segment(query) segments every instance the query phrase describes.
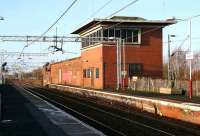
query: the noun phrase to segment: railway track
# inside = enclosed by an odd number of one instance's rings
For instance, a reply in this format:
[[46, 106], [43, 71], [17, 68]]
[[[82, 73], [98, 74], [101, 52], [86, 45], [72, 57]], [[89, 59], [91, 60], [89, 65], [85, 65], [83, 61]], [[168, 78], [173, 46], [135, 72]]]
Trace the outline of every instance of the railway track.
[[142, 121], [140, 121], [136, 118], [137, 116], [133, 119], [118, 113], [112, 112], [109, 110], [103, 107], [95, 105], [94, 103], [92, 104], [79, 99], [77, 99], [71, 96], [66, 96], [66, 95], [50, 91], [50, 90], [38, 88], [33, 88], [30, 84], [26, 84], [24, 88], [28, 91], [44, 99], [57, 106], [76, 117], [93, 126], [108, 135], [126, 136], [139, 135], [160, 135], [164, 136], [187, 135], [198, 135], [198, 132], [190, 132], [187, 130], [182, 129], [184, 128], [176, 128], [173, 126], [168, 126], [167, 123], [165, 124], [153, 120], [151, 125], [146, 121], [151, 119], [148, 118], [147, 120], [147, 118]]

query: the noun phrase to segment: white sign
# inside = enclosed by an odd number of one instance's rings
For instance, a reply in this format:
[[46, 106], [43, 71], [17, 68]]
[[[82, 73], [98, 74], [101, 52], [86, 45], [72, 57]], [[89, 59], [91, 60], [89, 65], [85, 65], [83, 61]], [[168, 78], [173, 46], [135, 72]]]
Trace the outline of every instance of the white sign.
[[127, 74], [127, 71], [122, 71], [121, 75], [122, 74], [124, 76], [128, 75]]
[[133, 76], [132, 79], [132, 81], [137, 81], [138, 77], [137, 76]]
[[188, 52], [186, 55], [186, 60], [192, 60], [193, 58], [193, 52]]

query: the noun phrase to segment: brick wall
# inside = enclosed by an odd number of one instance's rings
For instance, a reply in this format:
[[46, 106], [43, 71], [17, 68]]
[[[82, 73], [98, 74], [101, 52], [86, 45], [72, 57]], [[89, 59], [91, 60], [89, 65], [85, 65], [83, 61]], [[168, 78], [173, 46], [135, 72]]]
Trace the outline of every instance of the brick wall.
[[[76, 58], [52, 64], [51, 65], [51, 82], [57, 84], [65, 84], [85, 87], [88, 88], [102, 89], [105, 88], [116, 88], [116, 45], [112, 43], [113, 44], [107, 44], [97, 44], [96, 46], [90, 47], [81, 51], [81, 57]], [[137, 45], [126, 45], [125, 49], [126, 55], [126, 70], [128, 71], [129, 64], [134, 63], [139, 63], [143, 65], [143, 73], [141, 76], [157, 77], [162, 77], [162, 64], [163, 66], [162, 57], [162, 28], [159, 29], [155, 28], [142, 28], [142, 35], [141, 44]], [[83, 69], [91, 69], [91, 78], [83, 77]], [[99, 78], [96, 78], [96, 68], [99, 68]], [[128, 77], [127, 75], [125, 81], [127, 87], [128, 85]]]
[[[81, 56], [82, 60], [83, 68], [84, 69], [90, 68], [92, 71], [92, 73], [91, 78], [84, 78], [83, 81], [83, 86], [86, 87], [90, 88], [103, 89], [103, 62], [102, 49], [102, 45], [101, 44], [97, 45], [98, 47], [93, 48], [89, 48], [81, 51]], [[99, 68], [99, 78], [96, 78], [96, 68]]]
[[82, 65], [80, 56], [77, 58], [76, 58], [66, 61], [59, 62], [54, 64], [51, 64], [51, 82], [57, 84], [65, 84], [77, 86], [81, 86], [82, 84], [82, 69], [81, 65]]
[[[162, 29], [148, 28], [144, 29], [142, 29], [142, 35], [141, 44], [139, 45], [124, 45], [126, 46], [125, 50], [126, 56], [125, 63], [126, 61], [126, 69], [128, 72], [128, 68], [129, 64], [134, 63], [139, 63], [143, 65], [143, 72], [142, 76], [158, 77], [162, 77], [162, 67], [163, 63], [162, 58], [163, 60], [162, 53]], [[104, 70], [105, 74], [104, 81], [105, 87], [110, 87], [112, 88], [116, 86], [116, 47], [113, 43], [113, 45], [104, 45], [103, 50], [103, 54]], [[126, 87], [128, 83], [128, 78], [126, 78]]]

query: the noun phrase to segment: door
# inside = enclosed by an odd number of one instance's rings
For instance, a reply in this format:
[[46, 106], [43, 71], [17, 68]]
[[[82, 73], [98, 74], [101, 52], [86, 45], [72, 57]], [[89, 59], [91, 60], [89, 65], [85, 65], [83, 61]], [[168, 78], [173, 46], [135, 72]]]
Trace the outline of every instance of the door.
[[92, 67], [91, 70], [91, 87], [94, 88], [94, 77], [95, 79], [94, 75], [95, 77], [94, 72], [94, 67]]

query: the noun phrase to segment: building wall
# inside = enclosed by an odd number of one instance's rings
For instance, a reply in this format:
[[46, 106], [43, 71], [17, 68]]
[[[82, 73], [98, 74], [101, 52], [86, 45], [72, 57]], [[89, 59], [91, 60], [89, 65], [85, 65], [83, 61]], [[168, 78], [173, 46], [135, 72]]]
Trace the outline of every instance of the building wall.
[[[90, 88], [103, 89], [103, 63], [102, 48], [102, 44], [97, 45], [97, 46], [82, 50], [81, 52], [81, 56], [83, 69], [88, 69], [89, 67], [92, 71], [91, 78], [83, 78], [83, 86], [86, 87]], [[96, 68], [100, 69], [99, 70], [99, 78], [96, 78]]]
[[51, 64], [51, 82], [55, 84], [62, 84], [66, 85], [81, 86], [82, 84], [82, 78], [83, 72], [82, 74], [82, 69], [81, 65], [82, 65], [80, 57], [64, 61], [57, 63]]
[[83, 79], [82, 74], [83, 76], [82, 72], [82, 68], [81, 65], [82, 65], [80, 56], [78, 59], [76, 59], [69, 61], [65, 61], [63, 62], [62, 71], [62, 84], [67, 84], [71, 85], [80, 86], [82, 85], [82, 77]]
[[46, 71], [46, 69], [44, 67], [42, 71], [43, 77], [43, 81], [42, 82], [43, 86], [47, 85], [51, 83], [51, 77], [50, 79], [51, 75], [50, 71]]
[[[163, 66], [162, 58], [163, 60], [162, 53], [162, 29], [148, 28], [144, 28], [146, 29], [142, 29], [142, 35], [141, 44], [139, 45], [125, 45], [125, 53], [126, 71], [128, 71], [128, 68], [129, 64], [134, 63], [138, 63], [143, 65], [143, 74], [140, 76], [148, 76], [156, 78], [157, 77], [162, 77], [162, 64]], [[116, 46], [114, 45], [104, 45], [103, 50], [103, 54], [104, 72], [105, 70], [104, 77], [104, 84], [106, 88], [112, 88], [116, 86], [117, 75], [116, 60]], [[126, 76], [125, 82], [127, 87], [128, 81], [128, 76]]]
[[[76, 58], [52, 64], [51, 65], [51, 74], [50, 81], [55, 84], [62, 84], [92, 88], [98, 89], [109, 88], [115, 88], [116, 86], [116, 44], [97, 44], [95, 46], [81, 50], [81, 57]], [[143, 72], [142, 76], [158, 77], [162, 77], [162, 64], [163, 66], [162, 57], [162, 28], [158, 29], [152, 28], [146, 28], [142, 30], [142, 37], [140, 45], [126, 45], [125, 51], [126, 53], [126, 71], [128, 71], [129, 64], [134, 63], [141, 63], [143, 66]], [[91, 78], [83, 77], [83, 69], [91, 69]], [[99, 68], [99, 78], [96, 78], [96, 68]], [[128, 81], [128, 76], [126, 76], [125, 82], [127, 87]]]
[[58, 69], [62, 68], [61, 67], [61, 63], [54, 63], [56, 64], [51, 64], [51, 75], [50, 79], [51, 77], [51, 82], [55, 84], [61, 84], [58, 79], [59, 79], [58, 74]]

